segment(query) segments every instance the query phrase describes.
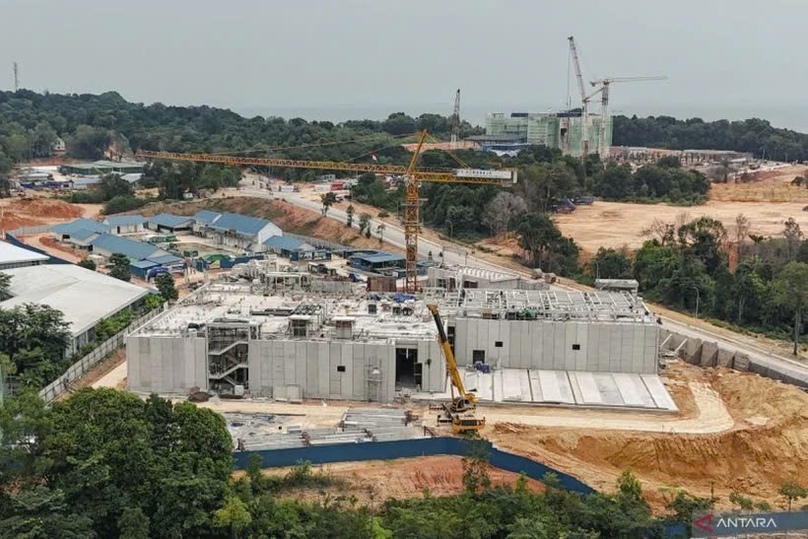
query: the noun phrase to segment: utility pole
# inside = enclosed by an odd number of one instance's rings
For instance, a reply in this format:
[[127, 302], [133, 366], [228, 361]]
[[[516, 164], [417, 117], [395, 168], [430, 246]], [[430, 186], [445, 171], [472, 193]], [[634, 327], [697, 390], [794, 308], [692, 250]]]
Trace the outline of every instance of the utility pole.
[[17, 62], [13, 62], [14, 89], [16, 93], [17, 90], [18, 92], [19, 86], [19, 81], [18, 66]]

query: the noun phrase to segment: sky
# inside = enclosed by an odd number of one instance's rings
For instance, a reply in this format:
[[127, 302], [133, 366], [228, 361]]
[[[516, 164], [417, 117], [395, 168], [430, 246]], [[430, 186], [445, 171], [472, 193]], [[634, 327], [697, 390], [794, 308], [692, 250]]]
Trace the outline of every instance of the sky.
[[246, 115], [299, 116], [340, 121], [352, 117], [383, 117], [394, 111], [451, 113], [456, 89], [461, 88], [461, 116], [479, 124], [487, 111], [551, 111], [565, 106], [569, 79], [573, 98], [577, 95], [574, 80], [568, 78], [568, 35], [575, 35], [581, 55], [585, 80], [609, 76], [668, 75], [668, 81], [617, 84], [612, 86], [611, 103], [613, 113], [648, 115], [698, 116], [704, 119], [762, 117], [779, 126], [808, 131], [806, 55], [808, 4], [805, 0], [682, 0], [671, 2], [629, 0], [553, 2], [522, 0], [230, 0], [0, 0], [0, 88], [13, 89], [12, 62], [20, 64], [20, 86], [38, 91], [92, 93], [114, 90], [134, 102], [227, 107]]

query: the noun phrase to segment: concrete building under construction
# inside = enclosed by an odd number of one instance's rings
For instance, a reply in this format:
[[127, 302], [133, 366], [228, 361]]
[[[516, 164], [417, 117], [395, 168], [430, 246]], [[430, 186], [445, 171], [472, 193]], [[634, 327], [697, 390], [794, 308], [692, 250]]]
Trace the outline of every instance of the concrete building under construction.
[[392, 294], [366, 293], [358, 283], [348, 294], [343, 286], [285, 290], [257, 288], [254, 283], [209, 284], [127, 338], [128, 385], [132, 391], [187, 394], [193, 387], [220, 394], [248, 395], [292, 400], [314, 398], [390, 402], [402, 396], [423, 399], [440, 399], [448, 396], [446, 369], [427, 304], [438, 304], [458, 362], [469, 387], [476, 388], [481, 401], [627, 406], [668, 410], [676, 408], [657, 376], [658, 327], [641, 300], [627, 293], [505, 289], [465, 289], [427, 288], [418, 298]]
[[[475, 138], [484, 150], [500, 150], [516, 149], [520, 146], [529, 145], [542, 145], [559, 149], [565, 154], [579, 156], [583, 154], [584, 133], [588, 134], [588, 145], [590, 154], [598, 151], [600, 138], [601, 118], [599, 114], [590, 112], [584, 129], [582, 113], [576, 111], [551, 113], [516, 112], [508, 114], [501, 112], [489, 113], [486, 118], [486, 134]], [[605, 133], [606, 137], [605, 151], [607, 155], [612, 142], [612, 116], [607, 116]]]

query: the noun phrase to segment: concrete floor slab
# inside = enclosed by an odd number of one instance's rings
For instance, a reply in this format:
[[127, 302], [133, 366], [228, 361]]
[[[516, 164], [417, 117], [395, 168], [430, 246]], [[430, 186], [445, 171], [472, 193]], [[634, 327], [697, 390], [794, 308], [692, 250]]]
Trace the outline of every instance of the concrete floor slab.
[[614, 379], [612, 373], [595, 373], [593, 376], [599, 392], [604, 403], [613, 406], [620, 406], [625, 404], [621, 396]]
[[[480, 402], [498, 402], [572, 405], [592, 408], [605, 407], [643, 409], [658, 411], [677, 411], [677, 407], [658, 375], [643, 375], [627, 373], [598, 373], [586, 371], [529, 370], [524, 369], [498, 369], [486, 374], [468, 371], [461, 371], [467, 390], [475, 389]], [[415, 400], [449, 400], [450, 384], [447, 379], [446, 391], [442, 393], [419, 393], [412, 395]]]
[[640, 375], [641, 378], [656, 404], [658, 408], [673, 410], [678, 410], [672, 398], [663, 385], [658, 375]]

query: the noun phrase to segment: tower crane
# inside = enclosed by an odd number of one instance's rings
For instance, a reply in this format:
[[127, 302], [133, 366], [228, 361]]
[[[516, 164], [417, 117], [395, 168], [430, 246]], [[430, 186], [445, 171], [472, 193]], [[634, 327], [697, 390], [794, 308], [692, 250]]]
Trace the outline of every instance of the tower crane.
[[147, 159], [157, 159], [211, 163], [233, 166], [255, 166], [278, 167], [404, 175], [406, 179], [406, 191], [404, 209], [404, 227], [406, 262], [405, 291], [413, 294], [417, 288], [417, 261], [418, 237], [420, 226], [419, 187], [422, 182], [456, 183], [486, 185], [505, 185], [516, 183], [518, 173], [514, 170], [492, 170], [465, 168], [433, 170], [417, 170], [416, 166], [424, 141], [429, 134], [423, 130], [418, 136], [418, 143], [408, 166], [360, 163], [337, 161], [313, 161], [278, 158], [260, 158], [198, 153], [182, 153], [140, 150], [136, 153], [136, 157]]
[[606, 128], [609, 98], [609, 90], [612, 83], [651, 81], [667, 80], [668, 76], [642, 76], [638, 77], [613, 77], [594, 80], [589, 83], [593, 86], [598, 88], [591, 94], [593, 96], [599, 92], [601, 93], [601, 118], [599, 128], [598, 152], [602, 160], [607, 157], [605, 140], [606, 136]]
[[460, 117], [460, 89], [457, 89], [456, 94], [453, 113], [452, 118], [451, 130], [450, 147], [451, 150], [456, 150], [459, 131]]

